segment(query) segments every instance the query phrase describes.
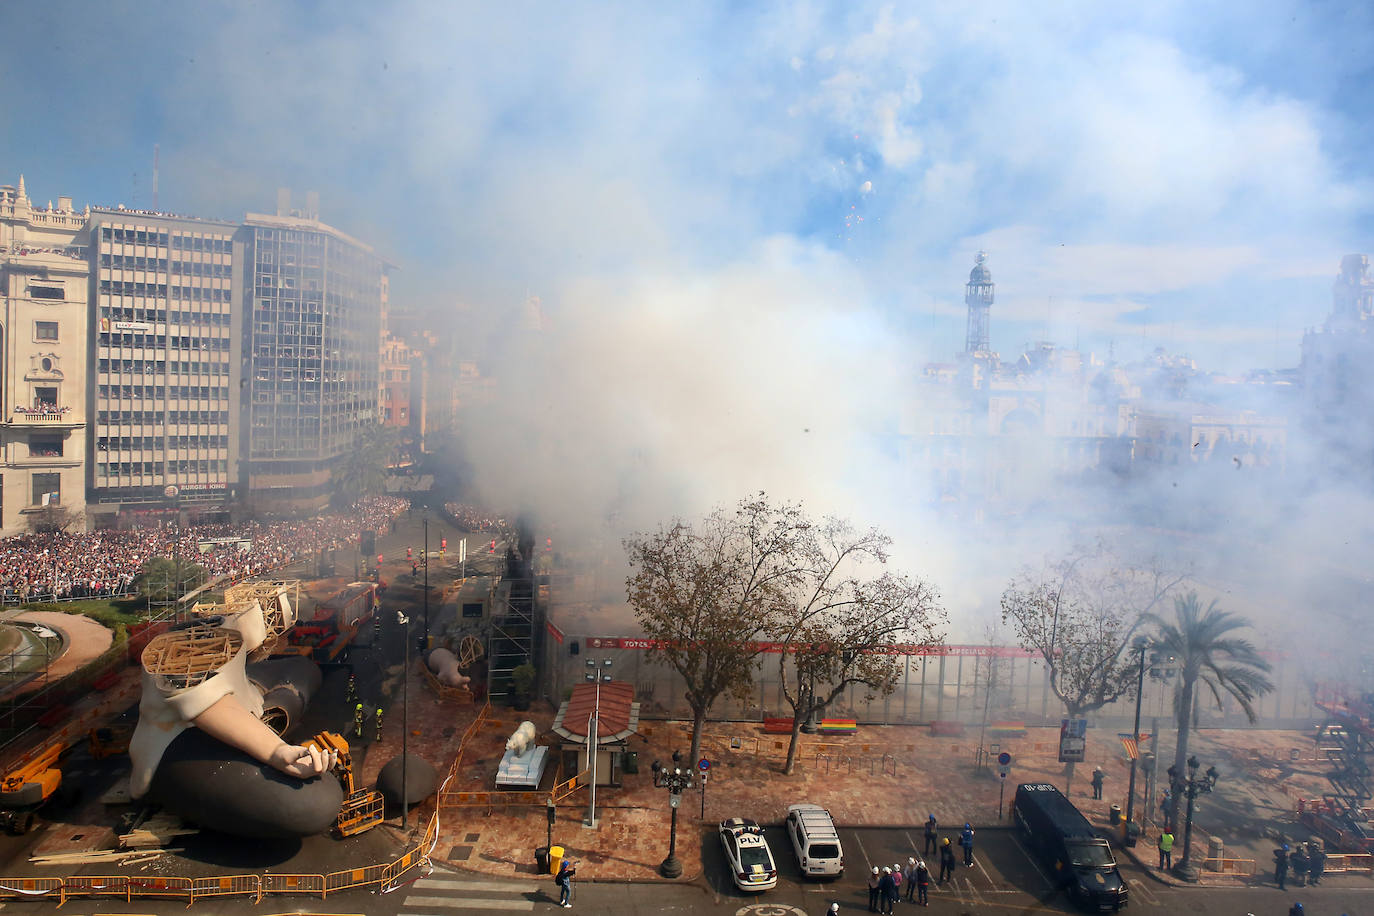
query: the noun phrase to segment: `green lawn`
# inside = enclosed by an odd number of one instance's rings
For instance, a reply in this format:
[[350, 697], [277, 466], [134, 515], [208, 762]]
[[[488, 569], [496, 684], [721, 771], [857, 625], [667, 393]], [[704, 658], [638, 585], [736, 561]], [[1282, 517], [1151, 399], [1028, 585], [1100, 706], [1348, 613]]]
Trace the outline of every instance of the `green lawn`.
[[80, 601], [57, 603], [31, 603], [20, 608], [25, 611], [38, 611], [66, 613], [88, 617], [115, 631], [117, 639], [123, 635], [127, 626], [141, 622], [147, 618], [147, 600], [109, 599], [90, 599]]

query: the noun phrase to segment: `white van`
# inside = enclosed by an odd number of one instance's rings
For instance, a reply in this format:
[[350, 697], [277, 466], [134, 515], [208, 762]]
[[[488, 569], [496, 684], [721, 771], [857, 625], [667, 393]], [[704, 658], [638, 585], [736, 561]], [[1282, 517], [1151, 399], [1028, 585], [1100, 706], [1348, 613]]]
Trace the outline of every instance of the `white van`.
[[803, 876], [828, 877], [837, 877], [843, 874], [844, 862], [840, 839], [828, 810], [814, 804], [796, 804], [789, 807], [785, 823], [786, 831], [799, 861]]

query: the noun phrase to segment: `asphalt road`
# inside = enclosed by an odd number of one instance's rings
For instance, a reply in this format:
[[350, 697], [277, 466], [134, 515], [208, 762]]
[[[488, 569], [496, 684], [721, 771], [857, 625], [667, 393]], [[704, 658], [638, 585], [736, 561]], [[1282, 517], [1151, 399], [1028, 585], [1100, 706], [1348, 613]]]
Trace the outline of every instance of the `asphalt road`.
[[[761, 894], [746, 894], [734, 889], [714, 838], [706, 856], [706, 874], [698, 881], [682, 884], [577, 884], [573, 908], [576, 912], [622, 916], [693, 913], [711, 916], [821, 916], [834, 900], [843, 914], [867, 914], [866, 863], [905, 861], [921, 839], [915, 831], [899, 829], [841, 829], [847, 872], [839, 880], [820, 882], [802, 880], [794, 856], [781, 829], [768, 829], [767, 836], [780, 866], [779, 887]], [[460, 916], [495, 912], [530, 913], [558, 911], [557, 889], [549, 878], [537, 882], [504, 880], [441, 867], [385, 893], [366, 891], [344, 892], [324, 900], [305, 898], [268, 898], [259, 904], [236, 899], [198, 901], [195, 911], [210, 916], [258, 916], [287, 913], [366, 914], [370, 916]], [[929, 913], [1000, 916], [1078, 912], [1056, 891], [1010, 830], [980, 830], [974, 868], [960, 868], [952, 882], [932, 889]], [[1164, 885], [1130, 863], [1122, 869], [1131, 889], [1130, 913], [1285, 916], [1294, 900], [1303, 900], [1308, 916], [1374, 914], [1374, 884], [1281, 891], [1273, 887], [1177, 887]], [[76, 900], [66, 905], [62, 913], [149, 914], [181, 909], [156, 902]], [[3, 913], [53, 913], [52, 903], [6, 902]], [[895, 912], [918, 912], [913, 905], [902, 901]]]

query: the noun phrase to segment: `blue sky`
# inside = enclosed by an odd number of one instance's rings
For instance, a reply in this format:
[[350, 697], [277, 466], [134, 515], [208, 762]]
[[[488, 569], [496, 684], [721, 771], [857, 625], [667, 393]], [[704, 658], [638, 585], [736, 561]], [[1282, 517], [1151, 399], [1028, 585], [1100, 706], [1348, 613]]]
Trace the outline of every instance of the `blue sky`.
[[975, 250], [986, 247], [999, 292], [991, 333], [1004, 356], [1039, 337], [1127, 356], [1160, 344], [1222, 369], [1295, 364], [1301, 329], [1322, 322], [1340, 255], [1371, 246], [1370, 93], [1374, 15], [1361, 3], [1144, 4], [1131, 14], [1096, 4], [686, 4], [654, 4], [258, 3], [54, 3], [0, 6], [7, 116], [0, 148], [5, 183], [24, 173], [34, 197], [149, 206], [153, 143], [160, 143], [162, 208], [232, 218], [273, 207], [276, 186], [320, 191], [324, 219], [372, 243], [400, 265], [392, 293], [400, 304], [511, 309], [533, 292], [556, 321], [612, 320], [632, 309], [663, 313], [665, 323], [697, 321], [701, 302], [665, 291], [825, 289], [836, 301], [799, 303], [827, 326], [845, 325], [911, 359], [945, 358], [963, 345], [962, 287]]

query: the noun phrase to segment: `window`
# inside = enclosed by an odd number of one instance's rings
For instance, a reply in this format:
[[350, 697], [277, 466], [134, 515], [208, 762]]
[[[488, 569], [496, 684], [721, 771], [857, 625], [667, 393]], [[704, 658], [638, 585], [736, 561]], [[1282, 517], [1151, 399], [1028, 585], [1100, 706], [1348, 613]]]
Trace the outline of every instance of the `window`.
[[30, 441], [29, 450], [31, 457], [63, 457], [63, 439], [59, 437], [36, 438]]
[[29, 290], [31, 298], [49, 300], [65, 300], [65, 289], [61, 286], [48, 285], [44, 286], [30, 284]]
[[47, 504], [60, 504], [60, 473], [34, 473], [32, 477], [32, 505], [41, 506]]
[[35, 321], [35, 340], [55, 341], [59, 339], [58, 332], [58, 322], [54, 321]]
[[41, 408], [56, 409], [58, 402], [57, 388], [54, 386], [38, 386], [34, 388], [34, 407]]

